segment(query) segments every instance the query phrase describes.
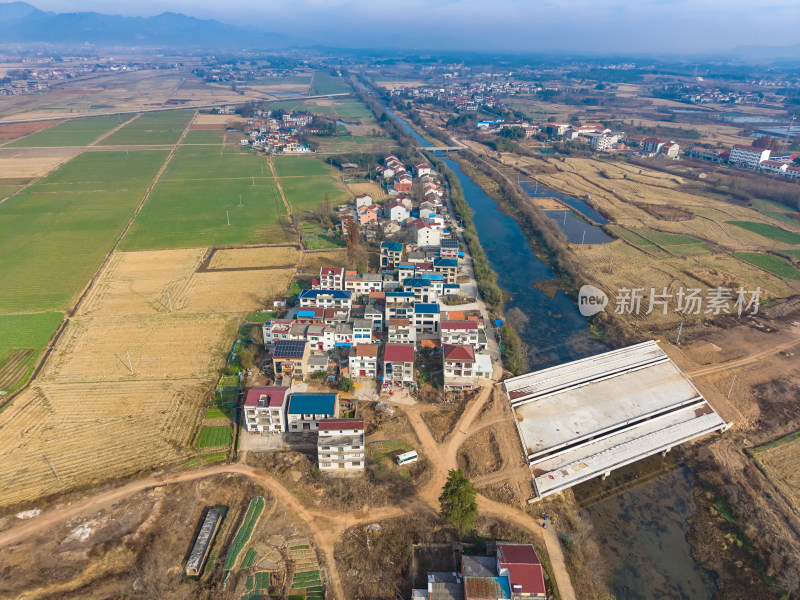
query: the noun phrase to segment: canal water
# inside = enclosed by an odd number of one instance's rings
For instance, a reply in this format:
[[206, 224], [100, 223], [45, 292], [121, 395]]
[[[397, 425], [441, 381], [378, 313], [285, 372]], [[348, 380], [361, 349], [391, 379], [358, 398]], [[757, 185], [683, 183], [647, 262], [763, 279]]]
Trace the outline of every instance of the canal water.
[[[661, 600], [667, 598], [696, 600], [712, 598], [717, 590], [713, 579], [694, 562], [687, 538], [689, 517], [694, 509], [690, 472], [685, 468], [666, 474], [584, 508], [582, 513], [592, 521], [608, 561], [608, 585], [620, 600]], [[475, 225], [491, 266], [498, 275], [498, 285], [511, 297], [505, 307], [507, 315], [517, 307], [524, 316], [524, 322], [513, 322], [518, 334], [532, 349], [532, 368], [537, 369], [604, 352], [606, 347], [590, 338], [588, 323], [561, 289], [551, 296], [533, 287], [531, 283], [555, 279], [552, 270], [535, 255], [517, 222], [499, 209], [498, 204], [461, 170], [457, 162], [445, 157], [443, 161], [454, 171], [462, 186], [465, 198], [474, 212]], [[422, 145], [433, 145], [420, 136], [404, 120], [394, 117]], [[579, 200], [573, 208], [582, 213]]]

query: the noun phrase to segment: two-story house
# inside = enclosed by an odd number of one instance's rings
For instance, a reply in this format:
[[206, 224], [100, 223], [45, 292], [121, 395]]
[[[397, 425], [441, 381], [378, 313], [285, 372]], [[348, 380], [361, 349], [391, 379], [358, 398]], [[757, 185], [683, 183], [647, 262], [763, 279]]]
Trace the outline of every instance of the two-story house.
[[339, 414], [338, 399], [338, 393], [290, 393], [288, 404], [286, 411], [287, 432], [306, 432], [317, 431], [319, 422], [325, 419], [337, 418]]
[[320, 289], [337, 290], [344, 289], [344, 280], [345, 270], [341, 267], [321, 267], [319, 278]]
[[434, 287], [432, 280], [425, 278], [410, 278], [403, 281], [403, 288], [405, 292], [412, 292], [415, 303], [434, 303], [438, 301], [438, 295], [437, 291]]
[[411, 317], [411, 324], [415, 331], [416, 338], [418, 339], [425, 334], [438, 334], [439, 330], [440, 316], [440, 308], [438, 304], [428, 303], [415, 303]]
[[459, 345], [468, 344], [472, 346], [478, 346], [479, 341], [478, 326], [476, 322], [472, 321], [458, 321], [444, 320], [440, 322], [441, 338], [442, 344]]
[[387, 343], [411, 343], [415, 342], [414, 330], [412, 329], [409, 318], [397, 318], [388, 320], [388, 326]]
[[357, 318], [352, 321], [352, 334], [353, 332], [352, 343], [355, 345], [364, 344], [368, 344], [372, 342], [373, 321], [371, 319]]
[[458, 267], [458, 262], [457, 258], [435, 258], [433, 262], [433, 269], [435, 273], [443, 274], [445, 284], [453, 284], [457, 283]]
[[471, 345], [461, 345], [443, 344], [444, 380], [445, 389], [462, 389], [472, 387], [473, 382], [464, 380], [470, 379], [474, 377], [475, 354], [474, 349]]

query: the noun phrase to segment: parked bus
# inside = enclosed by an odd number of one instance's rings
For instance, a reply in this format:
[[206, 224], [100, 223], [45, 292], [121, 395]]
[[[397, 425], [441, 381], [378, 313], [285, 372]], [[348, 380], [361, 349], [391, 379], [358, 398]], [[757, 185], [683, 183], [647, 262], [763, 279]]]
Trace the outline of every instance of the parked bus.
[[403, 465], [415, 462], [418, 460], [418, 455], [416, 451], [413, 450], [408, 452], [401, 454], [396, 457], [396, 461], [398, 465]]

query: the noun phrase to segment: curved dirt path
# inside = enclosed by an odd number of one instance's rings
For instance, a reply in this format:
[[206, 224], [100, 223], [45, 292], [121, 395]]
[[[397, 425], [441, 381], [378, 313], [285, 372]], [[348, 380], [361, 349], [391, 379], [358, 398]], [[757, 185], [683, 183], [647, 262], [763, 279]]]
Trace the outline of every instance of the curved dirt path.
[[[771, 356], [790, 349], [800, 345], [800, 339], [794, 339], [774, 346], [764, 351], [752, 354], [743, 358], [708, 367], [695, 370], [687, 373], [688, 376], [694, 378], [713, 374], [745, 366], [762, 360], [767, 357]], [[800, 334], [791, 332], [796, 336]]]

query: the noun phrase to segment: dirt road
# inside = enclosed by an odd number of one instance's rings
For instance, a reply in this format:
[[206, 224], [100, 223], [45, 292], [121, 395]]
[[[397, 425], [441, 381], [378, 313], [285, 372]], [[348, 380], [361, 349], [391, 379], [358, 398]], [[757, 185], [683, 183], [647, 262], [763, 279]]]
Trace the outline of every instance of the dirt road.
[[[437, 444], [421, 416], [421, 407], [417, 405], [396, 404], [406, 414], [434, 470], [432, 478], [417, 494], [394, 506], [346, 512], [316, 510], [305, 506], [279, 482], [262, 471], [241, 462], [216, 465], [198, 470], [163, 476], [157, 473], [83, 499], [70, 505], [57, 507], [29, 520], [22, 521], [0, 534], [0, 547], [9, 546], [80, 516], [90, 514], [110, 507], [119, 501], [136, 493], [159, 486], [192, 481], [216, 475], [237, 474], [245, 476], [262, 486], [308, 525], [327, 572], [333, 598], [346, 599], [334, 558], [335, 544], [346, 529], [355, 525], [373, 522], [412, 513], [439, 513], [438, 495], [446, 480], [449, 469], [456, 469], [458, 450], [469, 435], [483, 428], [487, 424], [475, 422], [493, 392], [492, 385], [486, 385], [469, 404], [452, 431], [441, 444]], [[544, 535], [540, 523], [521, 510], [478, 495], [477, 503], [482, 514], [489, 514], [511, 522], [543, 540], [548, 552], [559, 591], [563, 600], [574, 600], [575, 596], [557, 537]], [[523, 473], [515, 462], [504, 461], [504, 468], [496, 477], [515, 480]], [[488, 413], [487, 417], [492, 424], [503, 421], [496, 414]], [[495, 406], [494, 412], [503, 410]]]
[[800, 345], [800, 332], [791, 332], [795, 339], [773, 346], [766, 350], [749, 355], [743, 358], [695, 370], [687, 373], [688, 377], [700, 377], [710, 375], [716, 373], [739, 368], [757, 362], [759, 362], [768, 357], [793, 348]]

